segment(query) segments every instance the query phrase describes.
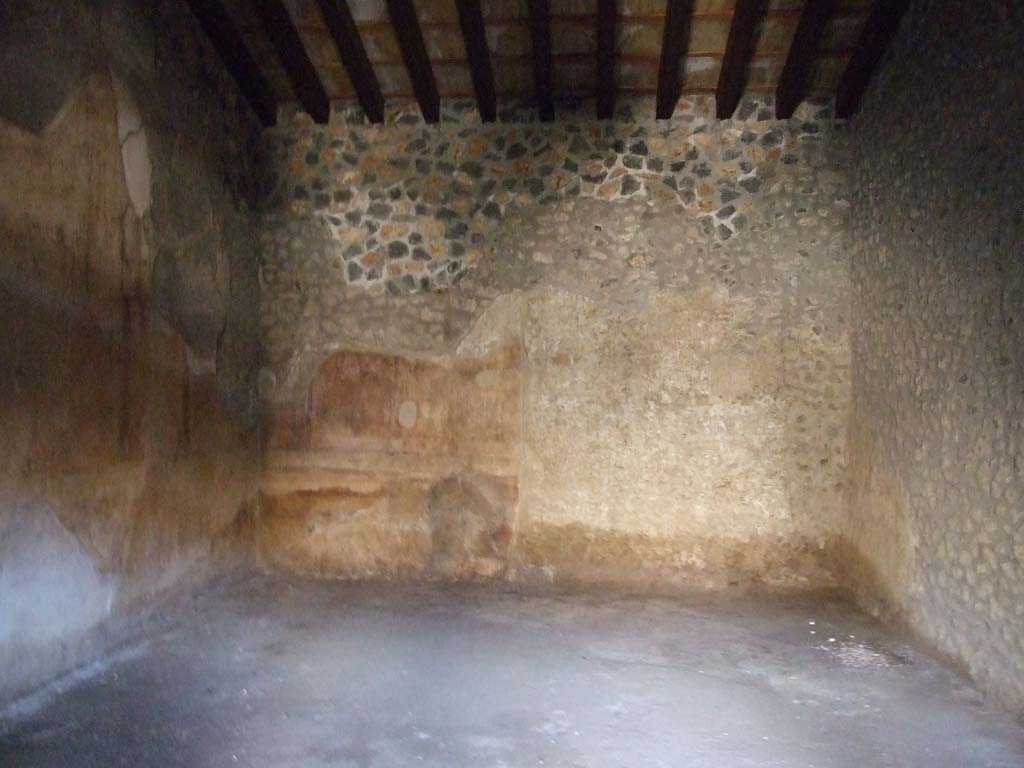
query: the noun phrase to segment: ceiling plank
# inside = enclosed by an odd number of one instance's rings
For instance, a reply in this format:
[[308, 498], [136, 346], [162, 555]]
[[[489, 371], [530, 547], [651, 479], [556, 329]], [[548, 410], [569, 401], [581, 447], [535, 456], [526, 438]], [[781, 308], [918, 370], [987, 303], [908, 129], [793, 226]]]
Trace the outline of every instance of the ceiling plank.
[[809, 70], [817, 52], [818, 44], [832, 10], [833, 0], [807, 0], [801, 13], [791, 46], [776, 91], [776, 118], [785, 119], [792, 116], [796, 108], [805, 96]]
[[327, 124], [330, 114], [330, 102], [317, 73], [306, 52], [304, 45], [287, 12], [279, 0], [252, 0], [251, 4], [267, 37], [271, 42], [299, 100], [305, 110], [318, 123]]
[[494, 79], [490, 54], [487, 43], [480, 0], [457, 0], [457, 8], [479, 112], [484, 122], [494, 122], [496, 118], [496, 100]]
[[[619, 53], [616, 57], [616, 62], [646, 67], [656, 67], [660, 62], [660, 55]], [[587, 63], [593, 59], [593, 52], [576, 52], [574, 53], [552, 53], [552, 60], [555, 67], [561, 62], [573, 65]], [[492, 63], [500, 64], [518, 64], [532, 62], [532, 54], [505, 53], [507, 54], [491, 54]], [[841, 59], [844, 63], [848, 61], [854, 50], [853, 46], [844, 48], [819, 49], [816, 59]], [[450, 58], [430, 58], [434, 67], [446, 66], [467, 67], [467, 60], [461, 56], [454, 56]], [[725, 51], [688, 51], [686, 59], [724, 59]], [[766, 52], [755, 52], [751, 58], [751, 62], [762, 62], [785, 57], [789, 52], [764, 51]], [[380, 58], [372, 61], [375, 66], [402, 66], [401, 59]], [[718, 86], [710, 88], [712, 93]]]
[[552, 80], [552, 67], [549, 0], [529, 0], [529, 20], [535, 87], [535, 96], [541, 121], [550, 123], [554, 118], [554, 110]]
[[394, 32], [399, 44], [400, 51], [424, 119], [428, 123], [437, 123], [440, 118], [439, 96], [431, 64], [426, 49], [422, 33], [412, 0], [387, 0], [388, 9]]
[[909, 5], [909, 0], [876, 0], [853, 53], [841, 78], [836, 95], [836, 117], [843, 119], [851, 117], [858, 109], [863, 96], [874, 72], [887, 50], [899, 27], [900, 21]]
[[610, 119], [614, 113], [617, 4], [616, 0], [599, 0], [598, 13], [597, 46], [598, 61], [597, 68], [597, 119]]
[[680, 61], [685, 53], [688, 42], [690, 19], [693, 0], [667, 0], [666, 6], [662, 47], [659, 66], [656, 105], [656, 119], [670, 119], [680, 96]]
[[239, 88], [263, 125], [270, 126], [276, 122], [276, 103], [270, 87], [252, 56], [246, 47], [240, 34], [219, 0], [188, 0], [190, 7], [224, 64], [235, 80]]
[[317, 0], [328, 30], [355, 91], [361, 107], [371, 122], [380, 124], [384, 119], [384, 100], [378, 80], [369, 60], [358, 30], [346, 0]]
[[718, 119], [730, 119], [738, 105], [752, 48], [752, 43], [760, 5], [759, 0], [737, 0], [734, 10], [725, 52], [723, 57], [716, 94], [716, 111]]

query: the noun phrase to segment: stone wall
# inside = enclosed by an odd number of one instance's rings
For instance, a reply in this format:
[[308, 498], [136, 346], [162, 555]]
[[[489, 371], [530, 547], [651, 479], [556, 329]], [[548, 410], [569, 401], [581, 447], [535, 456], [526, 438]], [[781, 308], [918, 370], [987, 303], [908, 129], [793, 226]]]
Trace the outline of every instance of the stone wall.
[[1019, 131], [1024, 117], [1024, 72], [1018, 55], [1024, 45], [1024, 15], [1018, 5], [997, 0], [968, 4], [937, 0], [916, 3], [861, 113], [847, 129], [855, 193], [851, 244], [854, 295], [853, 378], [854, 407], [851, 434], [851, 511], [846, 533], [851, 547], [850, 578], [865, 598], [898, 615], [944, 653], [963, 662], [973, 675], [1018, 711], [1024, 711], [1024, 472], [1020, 458], [1024, 455], [1024, 160]]
[[102, 648], [108, 620], [186, 575], [195, 577], [217, 537], [253, 499], [256, 473], [254, 388], [258, 349], [258, 280], [252, 215], [255, 126], [183, 3], [33, 1], [0, 7], [0, 355], [0, 701]]
[[828, 105], [804, 105], [794, 121], [774, 121], [770, 102], [745, 101], [735, 121], [715, 122], [710, 99], [683, 100], [673, 121], [654, 122], [651, 102], [623, 102], [614, 121], [596, 122], [589, 104], [563, 110], [554, 124], [537, 124], [528, 111], [508, 105], [494, 125], [480, 125], [468, 103], [446, 104], [439, 126], [423, 126], [413, 109], [396, 107], [383, 127], [364, 124], [358, 112], [339, 112], [325, 128], [297, 116], [265, 136], [266, 200], [261, 236], [264, 364], [260, 378], [266, 421], [264, 495], [255, 537], [267, 560], [300, 570], [330, 574], [439, 574], [656, 587], [757, 582], [810, 586], [831, 583], [832, 557], [844, 499], [848, 410], [848, 276], [841, 235], [849, 205], [842, 176], [830, 166]]

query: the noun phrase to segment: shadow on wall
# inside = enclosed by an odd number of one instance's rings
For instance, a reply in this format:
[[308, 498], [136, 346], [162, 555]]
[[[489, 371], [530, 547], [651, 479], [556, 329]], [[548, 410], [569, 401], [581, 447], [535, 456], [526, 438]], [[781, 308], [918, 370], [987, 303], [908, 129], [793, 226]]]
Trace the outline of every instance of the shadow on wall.
[[908, 514], [909, 498], [899, 479], [879, 457], [878, 436], [872, 434], [868, 420], [854, 406], [850, 430], [850, 458], [849, 509], [857, 511], [845, 521], [842, 559], [843, 581], [856, 595], [859, 602], [874, 613], [896, 620], [904, 620], [913, 569], [914, 549], [911, 522]]
[[0, 430], [5, 436], [0, 474], [0, 666], [10, 674], [0, 682], [3, 694], [50, 674], [55, 660], [62, 667], [94, 652], [94, 639], [81, 635], [115, 610], [140, 601], [193, 571], [209, 553], [211, 540], [250, 498], [254, 482], [253, 433], [234, 420], [221, 403], [213, 367], [193, 357], [179, 335], [158, 316], [150, 316], [133, 301], [118, 302], [104, 308], [115, 316], [123, 312], [122, 324], [105, 330], [90, 318], [99, 307], [39, 305], [0, 282], [0, 323], [9, 331], [0, 342], [0, 357], [9, 363], [0, 373]]
[[958, 660], [982, 686], [1024, 716], [1024, 425], [1024, 258], [1024, 164], [1020, 128], [1024, 118], [1024, 77], [1018, 53], [1024, 46], [1024, 5], [999, 0], [981, 0], [975, 3], [913, 3], [892, 51], [845, 136], [855, 190], [849, 242], [854, 303], [853, 356], [852, 494], [846, 534], [858, 561], [850, 576], [860, 591], [881, 599], [936, 650]]
[[[114, 3], [95, 9], [84, 4], [39, 2], [0, 9], [0, 36], [14, 39], [0, 57], [0, 178], [0, 327], [0, 435], [0, 701], [95, 653], [109, 641], [101, 622], [186, 577], [198, 577], [216, 539], [253, 500], [256, 461], [251, 389], [256, 363], [258, 295], [250, 217], [219, 166], [229, 155], [210, 148], [217, 119], [179, 128], [175, 92], [189, 77], [149, 49], [158, 17], [165, 25], [160, 45], [175, 46], [191, 35], [189, 12]], [[186, 209], [173, 189], [187, 187], [192, 201]], [[188, 98], [210, 100], [200, 89], [191, 89]]]

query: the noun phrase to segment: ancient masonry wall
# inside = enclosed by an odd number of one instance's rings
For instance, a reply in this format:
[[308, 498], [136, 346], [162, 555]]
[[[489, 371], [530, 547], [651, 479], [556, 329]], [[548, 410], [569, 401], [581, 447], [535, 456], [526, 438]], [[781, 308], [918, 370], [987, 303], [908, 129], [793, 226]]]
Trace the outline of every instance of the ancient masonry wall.
[[0, 18], [0, 416], [0, 701], [102, 650], [125, 610], [186, 577], [198, 577], [216, 538], [254, 498], [257, 458], [254, 398], [258, 348], [258, 279], [252, 217], [255, 186], [252, 162], [257, 126], [183, 3], [33, 1], [5, 6]]
[[264, 484], [257, 540], [267, 560], [303, 571], [347, 575], [412, 573], [657, 586], [739, 583], [828, 584], [844, 497], [848, 408], [848, 273], [840, 236], [849, 207], [842, 176], [830, 166], [828, 105], [807, 104], [793, 121], [774, 121], [770, 102], [745, 101], [735, 121], [715, 122], [710, 99], [682, 100], [673, 121], [657, 122], [650, 102], [623, 102], [614, 121], [597, 122], [588, 103], [562, 112], [554, 125], [535, 122], [529, 111], [508, 106], [494, 125], [480, 125], [470, 103], [446, 104], [439, 126], [423, 126], [413, 108], [396, 108], [382, 127], [364, 124], [357, 112], [338, 112], [326, 128], [296, 117], [265, 136], [266, 207], [262, 221]]
[[1021, 153], [1020, 126], [1024, 120], [1024, 74], [1017, 54], [1024, 45], [1024, 13], [1012, 3], [923, 2], [916, 4], [862, 112], [846, 130], [855, 193], [850, 244], [854, 293], [853, 368], [854, 413], [851, 432], [851, 512], [846, 534], [851, 545], [850, 576], [865, 598], [897, 614], [940, 650], [963, 662], [973, 675], [1015, 709], [1024, 713], [1024, 429], [1024, 157]]

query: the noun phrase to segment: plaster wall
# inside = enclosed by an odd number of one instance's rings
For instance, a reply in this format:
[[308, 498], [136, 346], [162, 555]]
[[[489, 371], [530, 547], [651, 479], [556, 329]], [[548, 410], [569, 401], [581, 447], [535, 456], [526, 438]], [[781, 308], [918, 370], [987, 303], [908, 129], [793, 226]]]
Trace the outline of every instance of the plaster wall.
[[1018, 55], [1024, 42], [1024, 17], [1018, 5], [1002, 2], [963, 3], [934, 1], [915, 3], [860, 115], [845, 130], [854, 193], [850, 243], [853, 285], [853, 415], [850, 431], [850, 513], [845, 530], [851, 553], [847, 578], [866, 602], [902, 619], [942, 652], [962, 663], [982, 684], [1017, 711], [1024, 711], [1024, 472], [1024, 259], [1024, 161], [1020, 152], [1024, 75]]
[[0, 421], [0, 701], [103, 649], [113, 619], [181, 579], [199, 576], [215, 540], [252, 501], [256, 464], [253, 396], [258, 347], [258, 288], [251, 215], [253, 118], [237, 103], [215, 57], [206, 47], [184, 3], [35, 2], [4, 4], [0, 14]]
[[806, 586], [832, 583], [832, 561], [844, 498], [849, 391], [847, 270], [841, 234], [849, 205], [842, 176], [830, 165], [828, 105], [806, 104], [794, 121], [775, 122], [768, 102], [745, 101], [735, 121], [715, 122], [710, 99], [683, 100], [673, 121], [655, 122], [650, 102], [624, 102], [614, 121], [598, 123], [585, 103], [546, 126], [513, 105], [503, 109], [498, 124], [480, 125], [470, 103], [446, 103], [440, 126], [423, 126], [413, 109], [397, 107], [383, 126], [364, 125], [358, 112], [338, 112], [326, 128], [296, 117], [265, 136], [267, 206], [262, 219], [264, 463], [263, 504], [254, 535], [266, 560], [296, 570], [334, 575], [451, 575], [656, 588], [762, 582]]

